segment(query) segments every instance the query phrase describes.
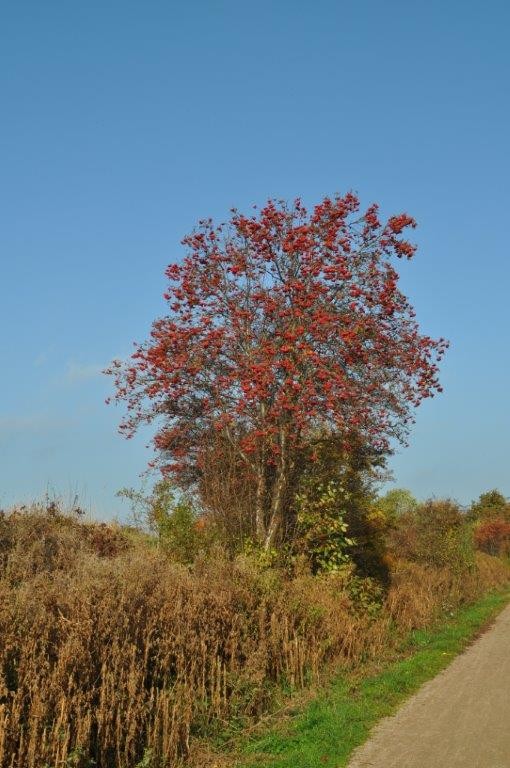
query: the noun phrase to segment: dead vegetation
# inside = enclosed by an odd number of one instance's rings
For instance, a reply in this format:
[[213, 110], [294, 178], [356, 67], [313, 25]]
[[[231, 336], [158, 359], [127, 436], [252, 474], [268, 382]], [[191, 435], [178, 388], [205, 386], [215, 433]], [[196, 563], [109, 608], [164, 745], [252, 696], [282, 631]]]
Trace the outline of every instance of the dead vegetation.
[[229, 723], [252, 721], [272, 707], [279, 688], [300, 688], [319, 678], [326, 664], [351, 665], [381, 653], [411, 628], [424, 626], [446, 611], [508, 581], [508, 570], [501, 560], [479, 552], [475, 565], [461, 575], [451, 569], [395, 560], [391, 563], [391, 584], [387, 591], [349, 571], [312, 576], [306, 572], [291, 577], [275, 569], [263, 568], [247, 556], [227, 557], [219, 548], [188, 567], [172, 562], [162, 550], [130, 531], [114, 525], [89, 524], [59, 513], [33, 508], [0, 516], [0, 768], [60, 768], [64, 766], [118, 768], [177, 766], [188, 757], [191, 743], [225, 730]]

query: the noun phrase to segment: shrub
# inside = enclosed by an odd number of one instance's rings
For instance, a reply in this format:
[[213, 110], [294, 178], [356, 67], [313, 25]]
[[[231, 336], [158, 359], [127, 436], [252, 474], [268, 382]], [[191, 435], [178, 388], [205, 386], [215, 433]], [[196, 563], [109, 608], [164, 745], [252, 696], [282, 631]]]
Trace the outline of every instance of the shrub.
[[210, 547], [214, 538], [212, 528], [207, 525], [207, 521], [197, 513], [190, 498], [177, 492], [174, 486], [167, 480], [163, 479], [156, 484], [149, 494], [131, 489], [123, 489], [117, 494], [129, 500], [134, 522], [156, 534], [160, 547], [168, 553], [174, 561], [184, 564], [191, 564], [199, 552]]
[[500, 491], [494, 490], [481, 494], [477, 501], [472, 503], [469, 512], [470, 519], [477, 521], [502, 520], [510, 523], [510, 503]]
[[[314, 552], [312, 568], [319, 570], [329, 561], [332, 567], [340, 567], [345, 558], [354, 563], [359, 575], [375, 578], [384, 584], [388, 582], [387, 565], [385, 561], [385, 550], [386, 522], [374, 505], [375, 495], [374, 489], [384, 470], [385, 462], [384, 457], [367, 449], [359, 435], [352, 434], [341, 439], [318, 435], [313, 448], [313, 455], [303, 457], [306, 469], [301, 476], [294, 512], [299, 521], [296, 530], [298, 537], [306, 536], [308, 545]], [[321, 557], [324, 562], [323, 566], [318, 566], [317, 557]], [[303, 549], [303, 541], [297, 541], [297, 548]], [[346, 439], [350, 447], [345, 447]]]
[[84, 526], [83, 530], [85, 539], [96, 554], [101, 557], [114, 557], [118, 555], [129, 547], [129, 540], [120, 527], [112, 524], [108, 524], [104, 523], [94, 523]]
[[491, 555], [501, 555], [510, 553], [510, 523], [503, 519], [495, 518], [479, 524], [475, 529], [474, 535], [476, 546], [481, 550]]
[[402, 515], [390, 537], [390, 550], [397, 557], [439, 568], [447, 568], [457, 573], [461, 573], [474, 567], [474, 551], [472, 530], [458, 505], [450, 500], [430, 500], [417, 506], [415, 510]]
[[331, 481], [327, 485], [319, 484], [308, 488], [301, 493], [296, 495], [297, 523], [297, 530], [294, 548], [296, 552], [301, 552], [309, 561], [313, 573], [337, 571], [343, 569], [350, 560], [348, 552], [355, 542], [348, 536], [348, 528], [342, 508], [342, 492], [337, 483]]

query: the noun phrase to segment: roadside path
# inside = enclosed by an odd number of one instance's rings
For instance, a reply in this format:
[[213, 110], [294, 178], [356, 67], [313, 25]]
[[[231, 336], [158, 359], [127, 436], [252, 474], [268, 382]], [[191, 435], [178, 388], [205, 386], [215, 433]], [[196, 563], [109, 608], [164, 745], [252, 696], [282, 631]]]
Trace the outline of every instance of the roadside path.
[[427, 683], [393, 716], [382, 720], [374, 729], [368, 742], [354, 753], [348, 768], [510, 768], [510, 605], [497, 618], [491, 628], [435, 678]]

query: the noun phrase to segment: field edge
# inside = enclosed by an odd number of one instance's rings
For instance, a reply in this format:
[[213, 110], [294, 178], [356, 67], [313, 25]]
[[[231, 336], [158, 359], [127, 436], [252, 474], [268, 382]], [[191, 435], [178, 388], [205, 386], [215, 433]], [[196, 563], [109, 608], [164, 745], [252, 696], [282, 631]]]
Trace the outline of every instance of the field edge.
[[357, 669], [335, 678], [291, 720], [277, 721], [253, 737], [240, 738], [235, 753], [227, 757], [227, 764], [238, 768], [323, 768], [328, 765], [337, 768], [345, 767], [353, 752], [369, 738], [371, 730], [382, 718], [393, 714], [406, 699], [450, 664], [452, 660], [489, 627], [510, 601], [510, 589], [489, 593], [474, 603], [464, 607], [431, 628], [412, 632], [405, 643], [400, 658], [389, 661], [378, 672]]

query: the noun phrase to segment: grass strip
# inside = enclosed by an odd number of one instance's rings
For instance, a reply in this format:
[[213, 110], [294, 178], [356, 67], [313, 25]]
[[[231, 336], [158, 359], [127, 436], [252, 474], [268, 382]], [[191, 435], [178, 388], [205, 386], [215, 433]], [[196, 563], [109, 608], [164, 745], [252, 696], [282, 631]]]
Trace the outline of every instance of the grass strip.
[[508, 591], [488, 595], [473, 605], [461, 609], [452, 617], [432, 629], [412, 632], [406, 645], [406, 658], [390, 663], [381, 673], [357, 679], [354, 673], [337, 678], [299, 715], [289, 723], [278, 725], [264, 735], [253, 738], [242, 746], [237, 767], [242, 768], [264, 767], [279, 768], [323, 768], [328, 765], [337, 768], [346, 765], [354, 749], [366, 741], [373, 726], [383, 717], [392, 714], [405, 699], [449, 664], [453, 657], [463, 650], [509, 601], [510, 595]]

